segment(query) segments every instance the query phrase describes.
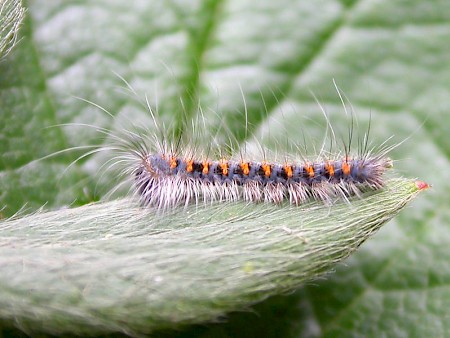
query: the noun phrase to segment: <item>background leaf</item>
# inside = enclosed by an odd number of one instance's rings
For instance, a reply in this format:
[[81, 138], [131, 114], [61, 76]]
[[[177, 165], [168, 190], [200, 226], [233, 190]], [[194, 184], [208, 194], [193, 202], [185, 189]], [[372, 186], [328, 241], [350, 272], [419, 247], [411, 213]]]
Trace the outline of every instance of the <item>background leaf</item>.
[[[59, 149], [102, 142], [95, 130], [88, 128], [47, 128], [60, 123], [84, 123], [116, 129], [128, 118], [145, 123], [147, 115], [138, 102], [147, 93], [152, 104], [163, 116], [180, 121], [183, 113], [193, 117], [200, 102], [212, 132], [224, 119], [240, 141], [245, 139], [245, 126], [241, 121], [245, 103], [248, 111], [251, 131], [265, 141], [267, 135], [298, 141], [301, 129], [316, 140], [324, 134], [323, 119], [311, 91], [327, 109], [337, 129], [346, 130], [342, 106], [332, 83], [333, 78], [349, 98], [362, 124], [372, 115], [372, 137], [377, 144], [394, 134], [397, 142], [410, 138], [391, 154], [401, 175], [422, 179], [434, 185], [433, 190], [393, 221], [326, 279], [307, 286], [296, 294], [267, 301], [255, 308], [261, 314], [233, 314], [226, 323], [192, 328], [181, 334], [258, 335], [260, 325], [268, 335], [282, 322], [285, 336], [445, 336], [450, 334], [449, 241], [449, 182], [447, 171], [450, 154], [450, 142], [448, 138], [450, 77], [449, 40], [450, 4], [446, 1], [297, 1], [188, 1], [133, 1], [99, 1], [34, 1], [29, 3], [28, 14], [21, 30], [22, 40], [0, 65], [0, 204], [6, 206], [2, 214], [9, 216], [26, 204], [32, 210], [45, 204], [51, 208], [84, 203], [101, 197], [112, 184], [95, 176], [102, 162], [99, 158], [80, 161], [61, 174], [77, 156], [76, 152], [39, 162], [32, 162]], [[114, 121], [73, 95], [90, 100], [108, 109], [117, 117]], [[123, 94], [124, 84], [113, 72], [124, 77], [138, 92], [138, 98]]]

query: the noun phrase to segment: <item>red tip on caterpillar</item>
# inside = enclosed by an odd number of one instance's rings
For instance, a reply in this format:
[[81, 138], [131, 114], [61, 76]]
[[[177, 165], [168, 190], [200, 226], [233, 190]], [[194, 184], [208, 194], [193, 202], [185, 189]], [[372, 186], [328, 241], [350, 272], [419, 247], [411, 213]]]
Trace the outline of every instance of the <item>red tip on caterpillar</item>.
[[431, 186], [425, 182], [421, 181], [415, 181], [415, 184], [418, 190], [424, 190], [430, 188]]

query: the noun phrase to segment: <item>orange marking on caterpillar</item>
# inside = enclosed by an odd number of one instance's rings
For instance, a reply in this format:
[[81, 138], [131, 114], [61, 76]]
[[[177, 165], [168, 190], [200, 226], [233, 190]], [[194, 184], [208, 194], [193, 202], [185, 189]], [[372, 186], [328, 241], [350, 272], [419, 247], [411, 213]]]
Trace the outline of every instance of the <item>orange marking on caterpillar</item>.
[[350, 175], [351, 171], [351, 165], [346, 161], [348, 160], [346, 160], [342, 162], [342, 166], [341, 167], [344, 174], [345, 175], [347, 176]]
[[312, 165], [308, 164], [306, 164], [305, 167], [305, 169], [309, 177], [310, 178], [314, 178], [315, 173], [314, 171], [314, 167]]
[[221, 161], [220, 159], [219, 167], [220, 167], [222, 171], [222, 175], [227, 176], [228, 174], [228, 170], [229, 166], [228, 165], [228, 161], [227, 161], [223, 159]]
[[242, 170], [244, 175], [249, 175], [250, 171], [249, 163], [247, 162], [242, 162], [240, 163], [240, 167]]
[[207, 161], [203, 161], [202, 164], [203, 167], [202, 172], [205, 176], [206, 175], [209, 173], [209, 169], [210, 163]]
[[177, 166], [177, 158], [175, 157], [171, 157], [170, 162], [169, 160], [170, 168], [171, 169], [175, 169]]
[[189, 172], [193, 172], [193, 165], [194, 161], [193, 160], [190, 160], [186, 161], [186, 171]]
[[284, 167], [285, 172], [288, 178], [292, 178], [293, 176], [293, 170], [291, 165], [286, 164]]
[[326, 162], [325, 166], [325, 170], [326, 170], [330, 177], [334, 177], [335, 173], [335, 170], [333, 162]]
[[264, 174], [266, 177], [270, 177], [271, 175], [272, 169], [270, 164], [266, 162], [263, 162], [261, 166], [264, 172]]

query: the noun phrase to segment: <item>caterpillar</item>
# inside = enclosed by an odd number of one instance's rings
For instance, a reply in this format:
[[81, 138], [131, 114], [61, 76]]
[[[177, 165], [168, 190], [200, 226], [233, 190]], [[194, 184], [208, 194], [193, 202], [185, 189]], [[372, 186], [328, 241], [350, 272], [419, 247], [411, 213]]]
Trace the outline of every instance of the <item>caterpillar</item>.
[[[122, 135], [104, 131], [113, 138], [114, 144], [107, 148], [117, 150], [121, 153], [111, 161], [125, 165], [121, 173], [133, 181], [133, 189], [142, 205], [163, 210], [200, 203], [227, 202], [242, 200], [252, 203], [272, 203], [279, 204], [285, 202], [298, 206], [309, 201], [319, 201], [330, 204], [339, 199], [347, 201], [353, 196], [360, 196], [367, 191], [375, 191], [383, 188], [386, 171], [393, 166], [392, 160], [387, 156], [394, 146], [386, 146], [386, 141], [378, 147], [370, 148], [368, 142], [370, 126], [359, 144], [359, 148], [354, 154], [352, 149], [353, 127], [353, 117], [348, 141], [344, 146], [344, 151], [332, 152], [323, 150], [313, 159], [308, 159], [300, 153], [285, 155], [285, 161], [269, 160], [264, 156], [258, 158], [240, 149], [236, 151], [240, 156], [223, 156], [220, 150], [221, 146], [217, 144], [218, 152], [211, 151], [211, 145], [205, 148], [188, 145], [193, 135], [175, 137], [166, 131], [148, 105], [149, 110], [156, 130], [124, 130]], [[333, 131], [333, 142], [336, 143], [336, 137], [330, 123], [327, 118], [328, 127]], [[199, 129], [198, 123], [194, 123], [193, 129]], [[208, 154], [219, 153], [216, 157]]]
[[201, 198], [205, 201], [230, 201], [241, 199], [252, 202], [263, 202], [280, 203], [287, 198], [291, 204], [299, 205], [310, 199], [328, 202], [334, 197], [341, 197], [346, 198], [353, 195], [358, 195], [366, 189], [375, 190], [383, 187], [383, 175], [386, 169], [392, 167], [392, 161], [388, 158], [380, 156], [326, 160], [322, 162], [288, 163], [281, 164], [277, 163], [250, 161], [237, 161], [222, 159], [214, 161], [208, 159], [196, 160], [191, 158], [179, 157], [172, 153], [146, 153], [141, 154], [140, 162], [134, 171], [136, 187], [145, 205], [153, 205], [159, 208], [167, 208], [182, 204], [187, 204], [192, 200], [198, 202]]
[[[369, 142], [372, 116], [364, 133], [355, 140], [355, 116], [352, 108], [349, 112], [344, 96], [333, 81], [345, 113], [344, 118], [349, 122], [347, 138], [341, 137], [342, 148], [338, 149], [339, 142], [327, 112], [317, 99], [319, 117], [325, 118], [326, 130], [320, 150], [312, 157], [306, 155], [302, 147], [294, 143], [289, 148], [297, 151], [283, 154], [281, 162], [278, 155], [268, 157], [272, 152], [260, 142], [256, 147], [260, 152], [248, 151], [246, 142], [243, 147], [235, 139], [234, 146], [217, 140], [209, 130], [200, 106], [195, 120], [184, 123], [181, 129], [163, 123], [163, 118], [154, 111], [146, 96], [142, 103], [150, 118], [146, 127], [141, 121], [131, 121], [131, 128], [122, 127], [118, 132], [86, 124], [80, 126], [94, 128], [107, 136], [106, 146], [97, 147], [76, 159], [73, 163], [89, 155], [105, 151], [112, 151], [113, 155], [102, 167], [121, 168], [119, 178], [126, 177], [113, 191], [118, 190], [121, 185], [131, 183], [131, 190], [143, 206], [166, 210], [191, 204], [226, 202], [241, 200], [251, 203], [268, 203], [281, 204], [285, 202], [297, 206], [313, 201], [319, 201], [329, 205], [339, 200], [350, 202], [350, 198], [355, 196], [361, 198], [364, 193], [383, 189], [386, 181], [386, 173], [394, 165], [388, 154], [404, 142], [389, 145], [392, 136], [375, 147]], [[94, 102], [78, 98], [96, 107], [115, 120], [115, 115]], [[132, 94], [139, 96], [127, 81], [120, 76]], [[245, 128], [246, 133], [248, 129], [248, 116], [245, 108]], [[220, 128], [227, 128], [224, 123]], [[232, 140], [232, 132], [228, 136]]]

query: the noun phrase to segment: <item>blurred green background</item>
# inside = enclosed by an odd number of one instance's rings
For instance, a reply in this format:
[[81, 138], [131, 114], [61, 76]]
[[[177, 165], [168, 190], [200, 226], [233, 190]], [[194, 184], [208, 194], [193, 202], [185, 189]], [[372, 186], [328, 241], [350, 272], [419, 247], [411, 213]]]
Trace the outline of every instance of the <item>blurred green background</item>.
[[[94, 128], [80, 127], [48, 128], [62, 123], [79, 123], [114, 129], [120, 128], [128, 118], [142, 125], [148, 123], [148, 115], [139, 102], [147, 94], [150, 102], [167, 121], [180, 120], [183, 114], [195, 119], [199, 103], [212, 134], [224, 122], [241, 143], [246, 136], [243, 114], [246, 105], [250, 130], [264, 143], [269, 136], [282, 141], [302, 142], [304, 132], [310, 139], [320, 139], [324, 132], [324, 120], [312, 92], [327, 110], [337, 130], [347, 130], [348, 124], [333, 82], [333, 78], [348, 97], [362, 126], [372, 115], [371, 138], [376, 145], [395, 134], [394, 142], [406, 141], [390, 154], [400, 175], [419, 178], [433, 185], [433, 189], [423, 195], [333, 273], [304, 287], [293, 295], [276, 297], [259, 304], [250, 312], [233, 314], [221, 323], [186, 328], [179, 336], [240, 336], [345, 337], [354, 336], [439, 337], [450, 336], [450, 213], [449, 209], [450, 105], [450, 1], [355, 1], [349, 0], [287, 1], [176, 1], [40, 1], [25, 3], [28, 8], [18, 45], [0, 64], [0, 204], [3, 216], [10, 216], [25, 206], [32, 211], [45, 204], [46, 209], [80, 205], [98, 199], [116, 183], [109, 177], [98, 177], [102, 157], [83, 159], [66, 169], [85, 150], [75, 151], [40, 162], [32, 162], [58, 150], [85, 145], [100, 144], [102, 140]], [[118, 118], [113, 120], [93, 106], [75, 97], [86, 99], [106, 108]], [[124, 83], [115, 73], [126, 79], [137, 92], [137, 96], [127, 94]]]

